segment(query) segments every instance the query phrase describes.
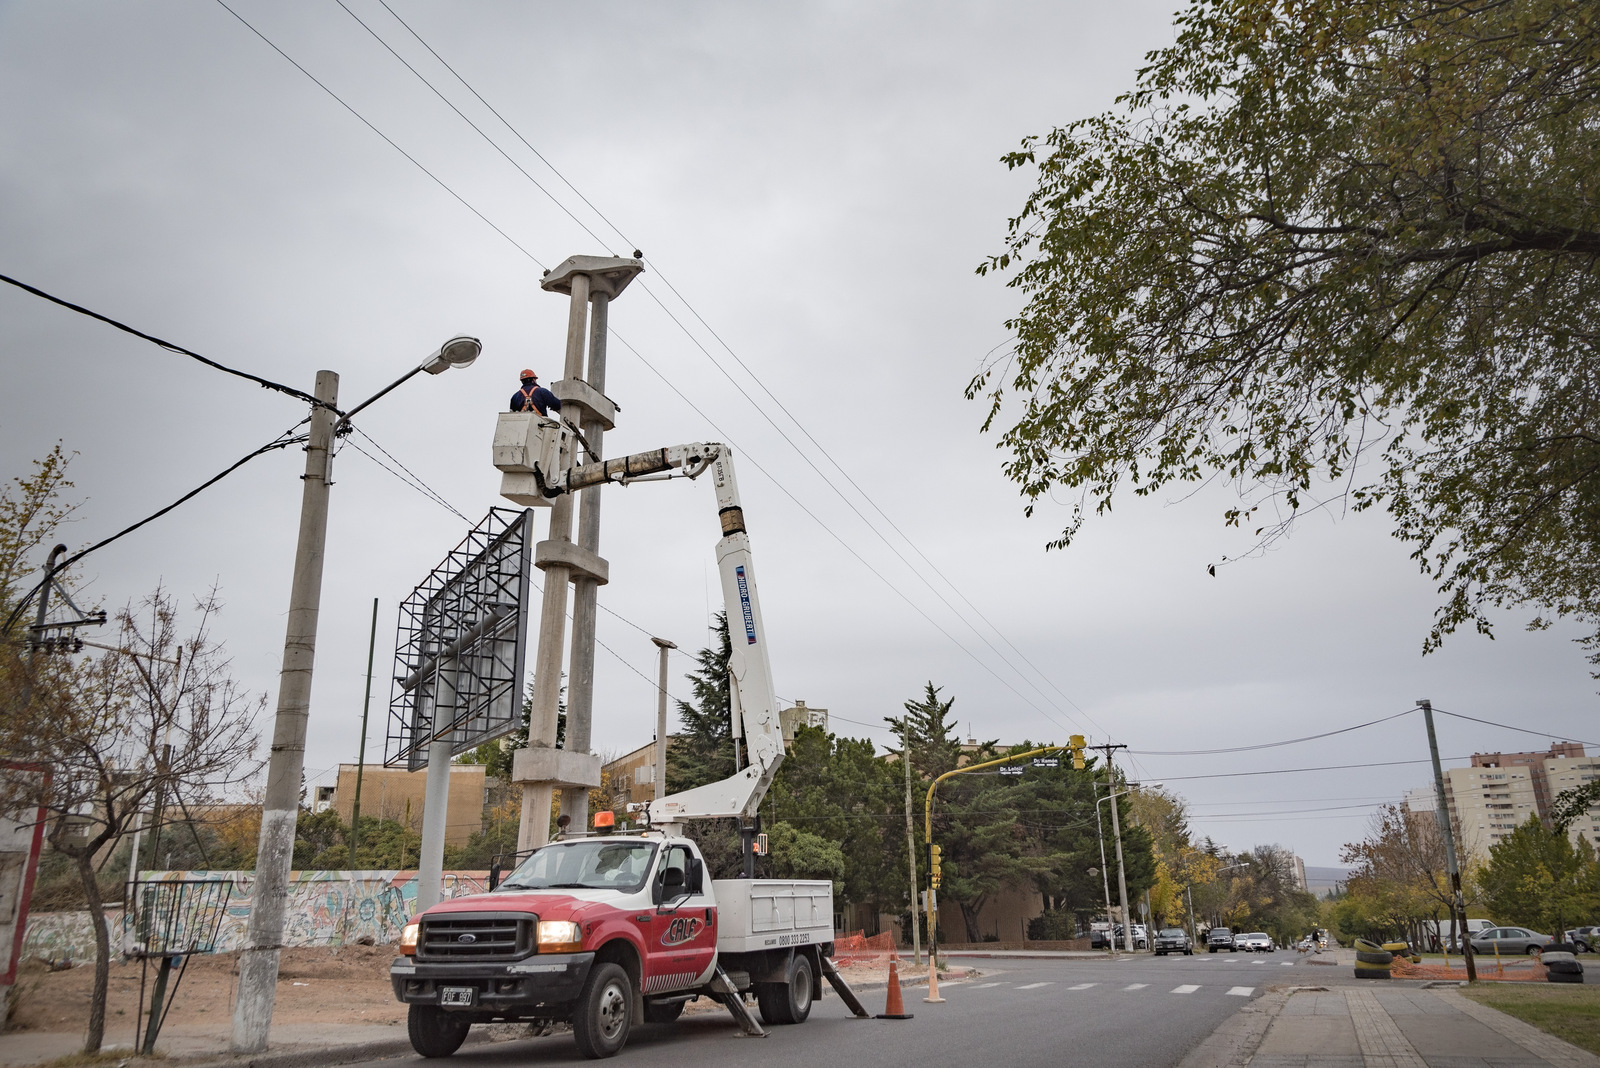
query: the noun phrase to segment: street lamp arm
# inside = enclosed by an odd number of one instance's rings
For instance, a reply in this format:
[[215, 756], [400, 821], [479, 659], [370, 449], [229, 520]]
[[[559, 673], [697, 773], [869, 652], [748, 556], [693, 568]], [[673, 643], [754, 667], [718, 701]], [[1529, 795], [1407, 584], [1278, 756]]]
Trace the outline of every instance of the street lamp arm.
[[348, 431], [351, 418], [422, 371], [437, 375], [454, 366], [465, 367], [473, 363], [481, 351], [481, 343], [478, 339], [462, 335], [450, 339], [431, 355], [387, 386], [343, 414], [334, 428], [334, 435], [342, 435]]

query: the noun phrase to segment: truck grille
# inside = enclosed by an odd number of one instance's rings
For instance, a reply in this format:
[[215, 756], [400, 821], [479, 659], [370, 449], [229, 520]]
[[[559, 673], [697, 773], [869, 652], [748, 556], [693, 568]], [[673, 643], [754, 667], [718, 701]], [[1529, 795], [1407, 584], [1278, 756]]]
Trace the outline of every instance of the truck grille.
[[419, 961], [503, 961], [521, 959], [534, 951], [533, 933], [538, 917], [524, 913], [465, 913], [457, 915], [426, 916], [422, 919], [416, 954]]

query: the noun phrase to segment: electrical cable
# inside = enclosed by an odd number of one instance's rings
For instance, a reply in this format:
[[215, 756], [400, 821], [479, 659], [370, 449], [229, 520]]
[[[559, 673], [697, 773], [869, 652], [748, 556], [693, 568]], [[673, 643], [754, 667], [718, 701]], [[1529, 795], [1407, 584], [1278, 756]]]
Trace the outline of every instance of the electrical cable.
[[[1417, 758], [1419, 759], [1283, 769], [1244, 771], [1161, 777], [1164, 782], [1286, 774], [1339, 770], [1349, 770], [1382, 767], [1388, 767], [1431, 763], [1431, 758]], [[1469, 759], [1468, 757], [1445, 757], [1440, 760], [1456, 761]]]
[[1129, 750], [1130, 753], [1146, 756], [1190, 756], [1215, 755], [1254, 751], [1291, 745], [1326, 738], [1388, 722], [1419, 710], [1414, 707], [1402, 712], [1378, 719], [1327, 732], [1282, 741], [1245, 746], [1201, 751], [1157, 751]]
[[336, 93], [302, 66], [223, 0], [215, 0], [219, 5], [287, 61], [293, 65], [344, 108], [408, 160], [481, 220], [492, 228], [527, 257], [544, 269], [546, 265], [470, 203], [440, 178], [391, 139]]
[[[1028, 658], [933, 562], [841, 465], [683, 295], [659, 267], [655, 271], [669, 290], [840, 474], [957, 596], [1078, 713], [1099, 729], [1099, 725]], [[658, 296], [643, 279], [638, 284], [681, 331], [791, 447], [908, 569], [1013, 671], [1049, 702], [1049, 697], [947, 599], [926, 578], [816, 465]], [[521, 166], [505, 150], [341, 0], [336, 3], [469, 126], [585, 232], [609, 251], [609, 244]], [[586, 197], [405, 20], [382, 0], [385, 9], [525, 146], [626, 243], [631, 240]], [[1035, 707], [1058, 728], [1066, 726]], [[991, 349], [985, 358], [1008, 343], [1009, 339]]]
[[110, 317], [59, 297], [7, 275], [0, 274], [0, 280], [53, 303], [106, 324], [172, 352], [187, 356], [215, 369], [256, 383], [262, 387], [284, 393], [297, 399], [338, 412], [336, 407], [296, 388], [227, 366], [189, 349], [144, 332]]
[[1600, 742], [1591, 741], [1573, 738], [1570, 734], [1561, 734], [1542, 731], [1505, 724], [1456, 713], [1446, 711], [1435, 706], [1432, 711], [1448, 716], [1494, 727], [1531, 734], [1550, 739], [1559, 739], [1569, 741], [1575, 741], [1585, 746], [1600, 747]]
[[308, 439], [305, 435], [291, 436], [292, 431], [286, 431], [283, 435], [247, 454], [222, 471], [161, 509], [121, 530], [65, 558], [23, 597], [7, 619], [1, 633], [9, 634], [17, 619], [34, 597], [60, 572], [90, 554], [107, 546], [170, 512], [254, 459], [264, 454]]

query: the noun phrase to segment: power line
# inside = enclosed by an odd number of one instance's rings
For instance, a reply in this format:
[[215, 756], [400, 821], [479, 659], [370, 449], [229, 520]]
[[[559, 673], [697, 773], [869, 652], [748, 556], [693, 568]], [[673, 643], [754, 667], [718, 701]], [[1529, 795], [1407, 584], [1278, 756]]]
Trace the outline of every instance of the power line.
[[[1348, 770], [1400, 766], [1432, 763], [1428, 757], [1418, 759], [1338, 765], [1266, 770], [1225, 772], [1177, 776], [1161, 776], [1162, 781], [1166, 782], [1238, 777], [1304, 773], [1337, 770]], [[1465, 760], [1469, 757], [1457, 757], [1441, 758], [1448, 761]]]
[[459, 194], [450, 186], [391, 139], [336, 93], [302, 66], [223, 0], [215, 0], [224, 9], [354, 116], [469, 210], [503, 237], [527, 257], [544, 269], [546, 265]]
[[1570, 741], [1574, 741], [1587, 746], [1600, 746], [1600, 742], [1596, 742], [1573, 738], [1570, 734], [1553, 733], [1515, 726], [1456, 713], [1448, 712], [1434, 705], [1433, 711], [1452, 717], [1508, 730], [1531, 734], [1551, 739], [1560, 739]]
[[[709, 323], [658, 267], [656, 273], [677, 299], [841, 475], [958, 597], [1025, 662], [1082, 716], [1098, 728], [1097, 724], [1033, 662], [959, 589], [873, 499]], [[1049, 697], [947, 599], [926, 578], [816, 465], [658, 296], [645, 280], [638, 284], [685, 335], [818, 476], [925, 586], [1012, 670], [1049, 702]], [[607, 243], [519, 164], [503, 148], [342, 1], [335, 0], [351, 17], [493, 148], [603, 248]], [[538, 150], [408, 23], [384, 1], [380, 0], [385, 9], [530, 151], [621, 238], [631, 244], [631, 240]], [[1036, 706], [1033, 707], [1058, 727], [1065, 726]], [[1000, 342], [987, 356], [1009, 342]]]
[[101, 322], [172, 352], [190, 357], [209, 367], [256, 383], [262, 387], [284, 393], [297, 399], [338, 412], [336, 407], [296, 388], [227, 366], [187, 348], [146, 333], [120, 321], [59, 297], [7, 275], [0, 274], [0, 280], [60, 306]]
[[1146, 756], [1204, 756], [1247, 752], [1279, 747], [1327, 738], [1391, 721], [1418, 710], [1414, 707], [1402, 712], [1378, 719], [1322, 733], [1280, 741], [1253, 745], [1218, 749], [1194, 751], [1131, 751]]
[[245, 455], [225, 469], [161, 509], [110, 536], [79, 551], [64, 559], [24, 596], [6, 620], [2, 633], [9, 634], [17, 619], [31, 601], [55, 575], [90, 554], [112, 543], [170, 512], [252, 460], [268, 452], [277, 450], [308, 439], [303, 435], [291, 436], [292, 431], [286, 431], [283, 435]]

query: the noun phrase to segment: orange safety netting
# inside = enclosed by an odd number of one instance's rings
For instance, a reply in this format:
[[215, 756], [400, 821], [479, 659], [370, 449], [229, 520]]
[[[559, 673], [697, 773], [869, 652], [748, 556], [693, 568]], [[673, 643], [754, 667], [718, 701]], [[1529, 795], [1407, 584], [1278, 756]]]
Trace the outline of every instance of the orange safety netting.
[[[1537, 958], [1516, 958], [1509, 961], [1479, 955], [1476, 960], [1477, 974], [1480, 979], [1515, 981], [1546, 981], [1547, 969]], [[1458, 965], [1449, 962], [1438, 964], [1414, 964], [1405, 958], [1396, 956], [1391, 965], [1391, 973], [1398, 978], [1438, 980], [1464, 980], [1468, 978], [1464, 962]]]
[[892, 933], [886, 932], [871, 936], [865, 936], [862, 930], [834, 936], [834, 961], [841, 966], [859, 961], [875, 961], [887, 959], [896, 947]]

